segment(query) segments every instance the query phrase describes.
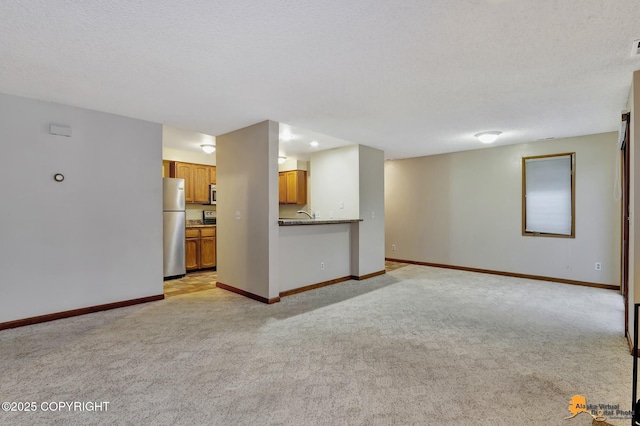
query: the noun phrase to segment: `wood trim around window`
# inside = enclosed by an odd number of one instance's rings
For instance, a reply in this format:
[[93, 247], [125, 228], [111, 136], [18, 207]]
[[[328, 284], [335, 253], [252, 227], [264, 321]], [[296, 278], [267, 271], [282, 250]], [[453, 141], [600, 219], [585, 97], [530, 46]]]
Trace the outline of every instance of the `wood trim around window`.
[[[524, 157], [522, 157], [522, 235], [525, 236], [543, 237], [566, 238], [575, 238], [575, 171], [576, 167], [575, 162], [576, 156], [576, 152], [570, 152], [568, 153], [564, 153], [544, 155]], [[530, 232], [526, 231], [526, 160], [558, 157], [562, 157], [565, 156], [571, 156], [571, 235], [536, 232]]]

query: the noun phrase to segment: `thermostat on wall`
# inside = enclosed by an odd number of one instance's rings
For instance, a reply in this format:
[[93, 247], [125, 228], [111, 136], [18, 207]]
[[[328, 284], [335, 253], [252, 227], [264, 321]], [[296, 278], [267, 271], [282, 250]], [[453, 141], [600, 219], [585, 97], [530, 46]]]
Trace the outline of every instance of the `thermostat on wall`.
[[58, 135], [67, 137], [71, 137], [72, 132], [71, 131], [71, 127], [67, 125], [62, 125], [51, 123], [50, 126], [49, 133], [53, 135]]

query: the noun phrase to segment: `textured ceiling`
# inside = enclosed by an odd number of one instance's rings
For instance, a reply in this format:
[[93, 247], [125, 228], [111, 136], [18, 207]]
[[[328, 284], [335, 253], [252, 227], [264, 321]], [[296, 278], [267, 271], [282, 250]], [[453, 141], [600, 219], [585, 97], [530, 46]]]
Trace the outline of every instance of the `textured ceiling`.
[[640, 38], [640, 9], [637, 0], [349, 0], [235, 0], [147, 1], [17, 0], [0, 2], [0, 92], [47, 100], [139, 118], [215, 136], [267, 119], [385, 150], [387, 158], [400, 158], [479, 148], [473, 134], [486, 130], [503, 130], [498, 145], [618, 130], [620, 113], [625, 107], [633, 71], [640, 68], [640, 56], [631, 57], [632, 41]]

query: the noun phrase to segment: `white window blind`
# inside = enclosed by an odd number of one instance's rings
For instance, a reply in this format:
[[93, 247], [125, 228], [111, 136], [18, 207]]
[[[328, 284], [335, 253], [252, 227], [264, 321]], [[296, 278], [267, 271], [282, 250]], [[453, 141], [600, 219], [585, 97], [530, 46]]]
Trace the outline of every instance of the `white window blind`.
[[573, 154], [536, 158], [525, 158], [523, 162], [525, 181], [525, 233], [553, 234], [569, 236], [573, 235], [572, 204], [572, 176]]

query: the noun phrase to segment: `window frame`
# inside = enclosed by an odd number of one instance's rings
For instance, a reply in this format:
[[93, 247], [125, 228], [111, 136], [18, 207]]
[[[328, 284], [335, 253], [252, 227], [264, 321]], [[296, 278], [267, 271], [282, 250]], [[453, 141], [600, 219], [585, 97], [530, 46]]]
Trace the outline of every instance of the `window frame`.
[[[522, 157], [522, 236], [544, 237], [563, 238], [575, 238], [575, 168], [576, 152], [564, 152], [566, 153], [553, 154], [534, 156]], [[526, 161], [534, 159], [554, 158], [556, 157], [570, 157], [571, 161], [571, 234], [562, 234], [526, 231], [526, 165]]]

